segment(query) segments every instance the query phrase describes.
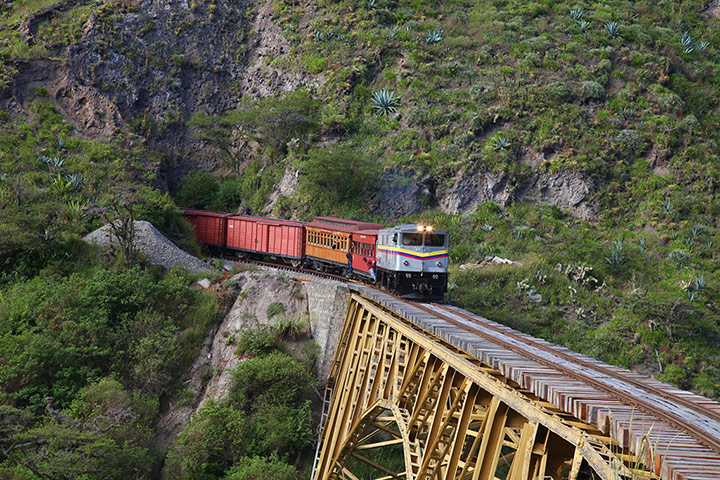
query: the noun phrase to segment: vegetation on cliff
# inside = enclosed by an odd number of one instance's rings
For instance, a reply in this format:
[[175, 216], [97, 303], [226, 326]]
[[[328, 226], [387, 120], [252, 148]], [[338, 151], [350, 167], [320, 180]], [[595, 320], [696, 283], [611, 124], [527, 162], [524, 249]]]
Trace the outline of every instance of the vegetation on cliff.
[[[391, 223], [402, 218], [431, 222], [452, 232], [452, 287], [448, 299], [461, 306], [615, 364], [640, 370], [715, 398], [720, 398], [718, 221], [720, 36], [716, 6], [682, 1], [533, 1], [276, 0], [263, 6], [208, 0], [166, 3], [32, 1], [4, 2], [0, 8], [0, 458], [0, 475], [16, 478], [130, 477], [160, 472], [160, 461], [149, 445], [162, 397], [178, 393], [178, 381], [221, 309], [219, 298], [187, 289], [192, 279], [180, 271], [163, 272], [127, 255], [97, 257], [77, 237], [116, 217], [146, 219], [189, 249], [194, 247], [172, 198], [161, 191], [191, 170], [174, 197], [181, 205], [301, 218], [329, 214]], [[307, 446], [305, 397], [299, 395], [278, 406], [264, 400], [250, 406], [236, 390], [232, 400], [204, 408], [173, 446], [165, 468], [187, 478], [256, 478], [260, 472], [291, 479], [287, 463]], [[255, 380], [271, 365], [300, 376], [291, 360], [276, 353], [249, 361]], [[204, 431], [217, 432], [217, 439], [240, 432], [252, 441], [221, 452]], [[522, 261], [522, 265], [459, 269], [493, 254]], [[267, 415], [276, 407], [287, 416]]]

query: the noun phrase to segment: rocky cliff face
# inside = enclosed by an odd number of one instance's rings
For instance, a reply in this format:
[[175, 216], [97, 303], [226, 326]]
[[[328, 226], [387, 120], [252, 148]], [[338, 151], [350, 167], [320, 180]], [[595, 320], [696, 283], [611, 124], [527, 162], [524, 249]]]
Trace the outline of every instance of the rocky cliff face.
[[[324, 381], [329, 370], [344, 323], [348, 291], [344, 283], [320, 278], [293, 274], [269, 268], [260, 268], [238, 274], [225, 282], [226, 287], [233, 291], [236, 297], [233, 307], [220, 324], [212, 331], [208, 340], [194, 364], [185, 383], [187, 392], [192, 393], [192, 401], [170, 401], [157, 426], [156, 444], [161, 447], [167, 447], [175, 436], [183, 429], [194, 412], [210, 401], [218, 401], [225, 397], [230, 386], [233, 370], [243, 360], [236, 355], [237, 345], [236, 341], [246, 330], [273, 323], [277, 318], [267, 318], [268, 306], [279, 301], [286, 308], [282, 316], [299, 318], [307, 316], [310, 320], [312, 340], [318, 344], [320, 352], [317, 367], [319, 381]], [[301, 344], [290, 344], [288, 353], [300, 356]]]
[[[49, 59], [33, 60], [20, 64], [10, 93], [0, 94], [0, 109], [21, 114], [37, 89], [44, 86], [65, 119], [76, 127], [76, 134], [86, 138], [115, 137], [124, 132], [132, 132], [131, 141], [144, 141], [165, 157], [159, 172], [158, 186], [173, 189], [190, 169], [213, 170], [221, 167], [221, 157], [214, 147], [196, 138], [187, 123], [195, 113], [220, 114], [237, 107], [242, 96], [265, 97], [304, 86], [314, 89], [324, 84], [323, 75], [311, 75], [300, 70], [274, 66], [272, 60], [288, 54], [292, 47], [273, 17], [274, 0], [212, 1], [127, 0], [103, 3], [92, 9], [82, 27], [78, 40]], [[522, 199], [556, 205], [583, 219], [593, 218], [596, 210], [589, 198], [591, 187], [579, 174], [564, 172], [548, 174], [532, 165], [533, 174], [518, 184], [506, 175], [461, 168], [454, 178], [442, 179], [395, 172], [387, 173], [373, 202], [376, 210], [389, 220], [434, 207], [450, 213], [472, 212], [479, 203], [490, 200], [503, 206]], [[40, 25], [55, 13], [78, 5], [72, 2], [62, 2], [38, 13], [23, 24], [29, 44]], [[264, 213], [270, 214], [277, 200], [296, 192], [298, 171], [290, 169], [271, 195]], [[303, 4], [300, 26], [306, 29], [316, 15], [312, 4]]]

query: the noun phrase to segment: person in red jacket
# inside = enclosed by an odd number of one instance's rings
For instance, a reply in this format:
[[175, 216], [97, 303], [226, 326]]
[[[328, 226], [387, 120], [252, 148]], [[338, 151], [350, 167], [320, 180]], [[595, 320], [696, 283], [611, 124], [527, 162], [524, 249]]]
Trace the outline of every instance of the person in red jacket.
[[371, 276], [374, 282], [376, 282], [376, 276], [375, 272], [376, 260], [374, 259], [369, 259], [365, 257], [363, 257], [363, 261], [365, 262], [368, 267], [370, 276]]

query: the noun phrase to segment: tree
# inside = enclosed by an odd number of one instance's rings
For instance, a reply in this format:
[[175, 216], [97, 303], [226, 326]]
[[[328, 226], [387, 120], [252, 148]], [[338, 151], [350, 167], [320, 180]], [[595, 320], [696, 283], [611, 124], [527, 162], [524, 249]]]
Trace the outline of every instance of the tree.
[[124, 185], [115, 189], [113, 193], [105, 198], [102, 204], [95, 207], [95, 211], [106, 221], [116, 244], [127, 266], [131, 268], [137, 261], [138, 252], [134, 245], [135, 235], [135, 206], [142, 202], [140, 187], [129, 185]]
[[239, 174], [242, 161], [238, 151], [247, 141], [254, 141], [261, 145], [272, 156], [284, 153], [288, 142], [294, 137], [305, 135], [317, 127], [317, 112], [319, 108], [319, 101], [312, 99], [307, 90], [297, 90], [278, 97], [269, 97], [245, 102], [240, 108], [223, 115], [210, 116], [200, 113], [193, 116], [189, 125], [196, 127], [195, 136], [212, 144], [224, 153], [234, 171]]
[[[149, 434], [142, 435], [127, 397], [117, 393], [123, 390], [115, 381], [109, 380], [107, 385], [100, 388], [105, 390], [105, 401], [85, 409], [88, 416], [79, 417], [54, 409], [52, 397], [45, 398], [47, 416], [37, 419], [31, 413], [8, 406], [0, 406], [0, 451], [3, 457], [30, 470], [37, 478], [53, 480], [84, 478], [124, 479], [129, 478], [140, 478], [149, 473], [151, 461], [149, 454]], [[110, 399], [108, 393], [116, 398]]]
[[301, 187], [307, 194], [326, 201], [330, 204], [338, 204], [350, 199], [362, 196], [364, 192], [372, 190], [375, 184], [378, 171], [378, 166], [370, 157], [357, 150], [347, 146], [338, 146], [331, 149], [318, 149], [310, 152], [309, 157], [302, 165]]

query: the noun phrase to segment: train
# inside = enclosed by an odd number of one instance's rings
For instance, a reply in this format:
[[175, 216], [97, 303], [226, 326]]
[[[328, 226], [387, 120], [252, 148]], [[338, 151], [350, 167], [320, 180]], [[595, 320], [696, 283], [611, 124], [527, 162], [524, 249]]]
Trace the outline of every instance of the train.
[[449, 253], [449, 236], [447, 232], [434, 230], [431, 225], [415, 224], [404, 224], [385, 229], [381, 224], [330, 217], [316, 217], [307, 222], [193, 209], [181, 209], [182, 215], [193, 227], [197, 241], [210, 247], [246, 259], [266, 259], [290, 265], [338, 275], [372, 284], [404, 298], [420, 300], [439, 300], [447, 293]]

